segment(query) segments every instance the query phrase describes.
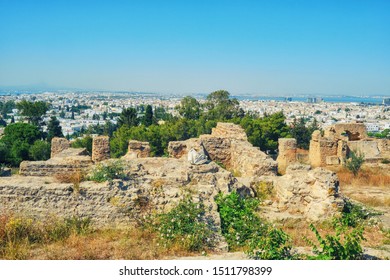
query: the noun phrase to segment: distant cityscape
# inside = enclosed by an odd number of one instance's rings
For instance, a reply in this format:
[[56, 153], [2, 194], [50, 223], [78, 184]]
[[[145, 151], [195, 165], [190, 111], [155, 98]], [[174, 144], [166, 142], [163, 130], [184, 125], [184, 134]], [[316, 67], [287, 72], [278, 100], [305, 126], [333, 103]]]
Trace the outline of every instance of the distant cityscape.
[[[12, 100], [16, 103], [22, 100], [50, 102], [51, 106], [44, 120], [47, 123], [51, 116], [55, 116], [59, 119], [63, 134], [69, 136], [93, 125], [103, 125], [108, 121], [116, 124], [118, 116], [124, 108], [151, 105], [155, 108], [162, 107], [169, 113], [177, 115], [175, 108], [180, 102], [184, 95], [166, 95], [149, 93], [109, 92], [84, 92], [80, 91], [70, 92], [51, 92], [34, 93], [26, 92], [2, 92], [0, 99], [2, 103]], [[365, 124], [368, 132], [380, 132], [386, 129], [390, 129], [390, 98], [384, 97], [333, 97], [330, 102], [328, 97], [277, 97], [265, 96], [261, 97], [249, 96], [232, 96], [238, 99], [243, 110], [247, 112], [254, 112], [260, 115], [269, 114], [282, 111], [286, 117], [286, 123], [290, 124], [296, 119], [305, 118], [309, 123], [316, 119], [320, 127], [325, 127], [332, 124], [357, 121]], [[4, 118], [5, 122], [18, 121], [22, 118], [16, 108]], [[194, 95], [201, 103], [205, 101], [205, 94]], [[4, 130], [0, 127], [0, 133]], [[76, 111], [71, 108], [78, 108]]]

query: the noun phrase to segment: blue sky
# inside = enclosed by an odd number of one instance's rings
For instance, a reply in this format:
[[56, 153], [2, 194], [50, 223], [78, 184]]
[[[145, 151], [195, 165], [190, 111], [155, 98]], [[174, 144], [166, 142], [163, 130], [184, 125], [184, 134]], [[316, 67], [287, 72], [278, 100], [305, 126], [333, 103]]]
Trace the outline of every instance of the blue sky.
[[201, 1], [147, 1], [34, 1], [0, 0], [0, 86], [46, 84], [51, 86], [114, 90], [145, 91], [167, 93], [206, 93], [223, 88], [234, 94], [256, 93], [261, 94], [321, 94], [390, 95], [390, 1], [385, 0], [291, 1]]

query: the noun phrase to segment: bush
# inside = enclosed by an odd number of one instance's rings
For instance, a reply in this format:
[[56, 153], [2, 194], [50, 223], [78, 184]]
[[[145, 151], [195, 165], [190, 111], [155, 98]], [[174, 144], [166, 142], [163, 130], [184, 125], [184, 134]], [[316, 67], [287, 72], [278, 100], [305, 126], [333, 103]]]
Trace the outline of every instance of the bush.
[[214, 234], [212, 230], [213, 225], [208, 222], [205, 216], [205, 209], [203, 203], [194, 203], [188, 198], [181, 200], [177, 206], [167, 213], [158, 216], [155, 228], [159, 232], [161, 241], [163, 245], [168, 247], [174, 244], [179, 244], [185, 249], [191, 251], [201, 251], [201, 250], [213, 247], [215, 240]]
[[34, 142], [34, 143], [29, 149], [29, 154], [30, 158], [36, 161], [47, 160], [51, 157], [50, 156], [51, 150], [50, 145], [48, 142], [40, 140], [38, 140]]
[[346, 161], [345, 165], [347, 169], [353, 173], [355, 177], [356, 177], [364, 161], [364, 154], [358, 152], [352, 151], [350, 151], [350, 153]]
[[101, 163], [94, 167], [88, 179], [96, 182], [99, 182], [110, 181], [114, 179], [126, 179], [126, 175], [124, 172], [124, 167], [122, 161], [118, 160], [112, 160], [114, 161], [110, 161], [102, 163]]
[[259, 200], [252, 198], [243, 198], [235, 192], [233, 192], [226, 196], [219, 194], [216, 199], [221, 219], [221, 226], [222, 232], [229, 246], [229, 250], [234, 250], [240, 248], [244, 248], [249, 257], [256, 259], [293, 259], [294, 257], [291, 252], [290, 237], [281, 230], [275, 228], [269, 224], [262, 221], [255, 213], [259, 204]]
[[291, 239], [286, 233], [279, 229], [274, 228], [270, 226], [267, 226], [267, 230], [263, 236], [255, 238], [249, 239], [249, 249], [246, 251], [249, 257], [255, 259], [281, 260], [294, 259], [295, 257], [291, 252]]
[[317, 256], [313, 259], [330, 260], [357, 260], [362, 258], [363, 254], [363, 250], [361, 245], [361, 241], [364, 240], [363, 234], [364, 228], [362, 227], [352, 228], [352, 229], [344, 225], [340, 219], [336, 219], [334, 224], [335, 234], [333, 235], [328, 234], [323, 238], [313, 224], [310, 225], [310, 229], [314, 232], [320, 247], [320, 248], [313, 242], [306, 239], [306, 241], [313, 247], [313, 251]]

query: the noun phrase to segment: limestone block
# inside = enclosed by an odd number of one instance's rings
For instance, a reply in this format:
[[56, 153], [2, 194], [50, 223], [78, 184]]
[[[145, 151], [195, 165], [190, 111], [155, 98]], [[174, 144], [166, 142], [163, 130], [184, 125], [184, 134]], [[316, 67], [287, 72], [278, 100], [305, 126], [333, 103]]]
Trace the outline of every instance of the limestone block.
[[65, 138], [54, 137], [51, 142], [51, 157], [55, 157], [58, 154], [64, 150], [68, 149], [70, 146], [70, 142]]
[[381, 156], [380, 150], [379, 150], [378, 146], [378, 142], [374, 141], [348, 141], [347, 143], [349, 151], [353, 151], [364, 154], [365, 159], [377, 158]]
[[278, 149], [279, 153], [277, 159], [278, 167], [278, 171], [282, 173], [284, 173], [287, 166], [297, 161], [297, 143], [296, 139], [292, 138], [279, 138], [278, 141], [279, 144]]
[[247, 136], [244, 129], [240, 126], [232, 123], [223, 123], [219, 122], [216, 127], [212, 129], [212, 131], [211, 135], [216, 137], [233, 138], [233, 139], [247, 141]]
[[329, 165], [340, 165], [341, 161], [340, 163], [340, 158], [337, 156], [327, 156], [326, 159], [326, 164]]
[[128, 151], [126, 155], [127, 158], [141, 158], [150, 157], [150, 144], [147, 142], [143, 142], [134, 140], [130, 140], [128, 144]]
[[92, 161], [97, 162], [105, 160], [110, 158], [110, 152], [109, 137], [107, 136], [98, 136], [93, 138], [92, 151]]

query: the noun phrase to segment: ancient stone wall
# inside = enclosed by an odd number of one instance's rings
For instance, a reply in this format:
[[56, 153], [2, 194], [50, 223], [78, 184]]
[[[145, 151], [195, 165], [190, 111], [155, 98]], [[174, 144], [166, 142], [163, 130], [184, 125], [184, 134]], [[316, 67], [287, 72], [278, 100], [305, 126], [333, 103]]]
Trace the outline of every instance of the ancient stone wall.
[[231, 157], [229, 167], [230, 170], [242, 177], [257, 177], [267, 175], [275, 175], [277, 172], [277, 163], [270, 157], [263, 152], [258, 148], [251, 145], [249, 142], [236, 140], [231, 140]]
[[51, 158], [56, 156], [58, 154], [64, 150], [68, 149], [70, 146], [70, 142], [65, 138], [54, 137], [51, 142]]
[[344, 202], [342, 198], [339, 194], [339, 186], [338, 179], [335, 173], [322, 168], [311, 169], [309, 165], [294, 164], [287, 167], [285, 176], [273, 177], [272, 182], [276, 193], [277, 199], [272, 205], [271, 210], [268, 214], [270, 219], [303, 218], [310, 221], [322, 220], [329, 218], [340, 212], [343, 208]]
[[363, 154], [365, 158], [366, 159], [381, 158], [381, 154], [379, 149], [378, 146], [378, 142], [374, 141], [349, 141], [347, 142], [348, 148], [351, 152], [352, 151]]
[[312, 140], [310, 141], [309, 154], [309, 158], [311, 166], [316, 167], [323, 166], [327, 165], [327, 161], [332, 162], [336, 160], [338, 151], [338, 142], [330, 140], [324, 137], [321, 137], [320, 131], [315, 131], [312, 135]]
[[208, 157], [213, 161], [223, 164], [224, 167], [235, 172], [235, 173], [245, 177], [267, 175], [272, 174], [276, 174], [277, 170], [277, 165], [275, 161], [264, 153], [258, 148], [248, 142], [245, 132], [240, 126], [229, 123], [218, 123], [211, 135], [202, 135], [198, 138], [195, 138], [184, 141], [179, 141], [169, 142], [168, 151], [171, 157], [182, 158], [187, 155], [188, 151], [192, 148], [199, 152], [200, 148], [200, 145], [202, 145]]
[[212, 129], [212, 131], [211, 135], [215, 137], [230, 138], [232, 138], [238, 140], [248, 141], [247, 136], [244, 129], [240, 126], [232, 123], [225, 123], [219, 122], [216, 127]]
[[[45, 218], [51, 215], [66, 217], [77, 215], [92, 218], [94, 225], [101, 226], [134, 222], [142, 216], [153, 211], [162, 212], [167, 211], [176, 205], [186, 194], [191, 196], [195, 201], [202, 201], [206, 207], [207, 214], [217, 228], [220, 224], [219, 216], [214, 198], [220, 191], [226, 194], [234, 189], [238, 189], [237, 181], [231, 174], [214, 163], [196, 166], [186, 162], [178, 163], [178, 159], [166, 158], [138, 158], [124, 162], [126, 171], [132, 175], [127, 181], [115, 180], [111, 182], [98, 183], [89, 181], [80, 183], [77, 188], [71, 183], [58, 183], [55, 178], [16, 176], [9, 178], [0, 177], [0, 211], [5, 210], [22, 213], [41, 218]], [[221, 232], [218, 227], [215, 232]]]
[[378, 139], [376, 140], [378, 144], [378, 148], [380, 152], [382, 157], [386, 159], [390, 159], [390, 139]]
[[128, 151], [125, 157], [130, 159], [133, 158], [141, 158], [150, 157], [150, 144], [147, 142], [143, 142], [134, 140], [130, 140], [128, 144]]
[[291, 164], [296, 162], [297, 160], [297, 143], [296, 139], [292, 138], [279, 138], [278, 141], [278, 151], [279, 151], [277, 159], [278, 166], [278, 170], [280, 173], [284, 173], [287, 167]]
[[366, 138], [367, 138], [367, 132], [365, 124], [361, 123], [338, 123], [329, 127], [324, 130], [324, 137], [334, 140], [340, 140], [355, 141], [362, 140]]
[[98, 136], [93, 138], [92, 151], [92, 160], [93, 162], [97, 162], [105, 160], [110, 158], [110, 150], [109, 137], [107, 136]]
[[20, 165], [19, 170], [19, 174], [25, 176], [53, 176], [61, 174], [69, 174], [77, 172], [81, 172], [86, 173], [92, 165], [91, 157], [87, 153], [86, 149], [80, 148], [69, 148], [57, 154], [52, 158], [46, 161], [23, 161]]

